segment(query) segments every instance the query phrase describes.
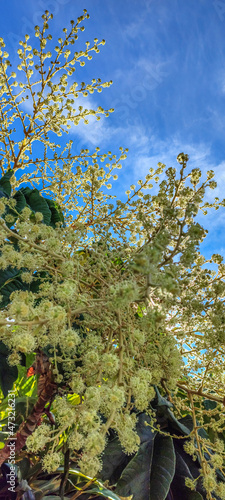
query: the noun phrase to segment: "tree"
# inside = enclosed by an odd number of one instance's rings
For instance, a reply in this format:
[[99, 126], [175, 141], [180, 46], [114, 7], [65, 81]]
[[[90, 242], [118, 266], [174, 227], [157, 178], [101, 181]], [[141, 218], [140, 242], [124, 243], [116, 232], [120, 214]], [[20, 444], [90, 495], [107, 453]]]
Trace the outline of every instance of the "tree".
[[[111, 152], [103, 155], [97, 147], [93, 155], [86, 149], [74, 155], [72, 139], [65, 144], [63, 136], [82, 119], [87, 124], [89, 115], [99, 118], [111, 111], [84, 109], [79, 103], [79, 97], [98, 92], [112, 83], [94, 79], [89, 84], [73, 82], [76, 65], [83, 66], [94, 50], [98, 54], [100, 44], [96, 38], [92, 47], [87, 41], [86, 48], [78, 53], [72, 50], [88, 16], [87, 11], [66, 29], [54, 49], [47, 25], [53, 16], [45, 11], [42, 28], [36, 27], [37, 47], [31, 48], [27, 35], [19, 50], [21, 81], [11, 69], [3, 40], [0, 38], [1, 130], [1, 163], [2, 177], [0, 181], [1, 243], [0, 265], [2, 302], [0, 320], [1, 358], [7, 357], [1, 375], [2, 390], [5, 397], [22, 369], [20, 365], [32, 365], [28, 373], [38, 376], [36, 402], [18, 429], [12, 426], [9, 438], [17, 429], [15, 450], [17, 459], [23, 458], [26, 444], [26, 458], [51, 475], [64, 461], [65, 469], [60, 488], [62, 498], [71, 462], [83, 474], [108, 480], [114, 493], [93, 482], [92, 488], [75, 497], [92, 498], [93, 494], [115, 498], [133, 495], [133, 499], [172, 498], [206, 499], [225, 498], [224, 471], [224, 326], [224, 263], [217, 253], [208, 261], [200, 254], [200, 245], [207, 232], [195, 219], [200, 209], [206, 216], [208, 208], [218, 208], [225, 205], [217, 199], [211, 204], [204, 200], [206, 188], [216, 188], [212, 170], [202, 182], [200, 169], [187, 170], [188, 155], [182, 153], [177, 156], [179, 168], [167, 168], [160, 163], [126, 192], [126, 199], [121, 201], [107, 192], [128, 151], [121, 148], [118, 160]], [[2, 464], [9, 456], [8, 440], [0, 454]], [[215, 272], [204, 266], [213, 263]]]

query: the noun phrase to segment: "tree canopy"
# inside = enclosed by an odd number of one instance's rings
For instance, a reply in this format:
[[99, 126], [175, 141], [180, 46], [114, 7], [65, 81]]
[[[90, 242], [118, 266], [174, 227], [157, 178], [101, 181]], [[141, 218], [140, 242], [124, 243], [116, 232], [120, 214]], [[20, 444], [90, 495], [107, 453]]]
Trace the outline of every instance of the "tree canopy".
[[[76, 468], [76, 474], [108, 481], [108, 489], [96, 480], [81, 498], [93, 498], [93, 494], [115, 499], [133, 496], [133, 500], [185, 498], [190, 500], [225, 498], [224, 453], [225, 426], [224, 422], [225, 338], [224, 277], [225, 269], [222, 256], [215, 254], [208, 260], [201, 254], [200, 246], [208, 231], [199, 223], [198, 214], [224, 208], [224, 201], [207, 202], [207, 191], [216, 187], [213, 170], [202, 176], [200, 169], [189, 169], [188, 154], [179, 153], [176, 166], [167, 168], [161, 163], [128, 189], [121, 200], [109, 192], [128, 150], [121, 148], [118, 157], [110, 152], [102, 153], [98, 147], [93, 153], [86, 149], [75, 153], [72, 138], [67, 143], [64, 136], [82, 120], [88, 125], [88, 117], [108, 116], [112, 109], [87, 109], [80, 105], [80, 97], [99, 92], [112, 83], [94, 79], [89, 83], [75, 81], [75, 70], [83, 67], [105, 41], [86, 42], [85, 49], [75, 52], [77, 39], [88, 16], [86, 11], [62, 33], [55, 47], [48, 26], [53, 16], [46, 11], [43, 17], [43, 25], [35, 27], [36, 45], [32, 48], [27, 35], [20, 43], [18, 73], [11, 69], [4, 42], [0, 38], [0, 110], [0, 164], [2, 175], [0, 182], [0, 281], [1, 295], [0, 328], [1, 384], [3, 395], [2, 414], [5, 419], [8, 392], [14, 386], [19, 401], [19, 380], [27, 367], [32, 378], [24, 385], [24, 394], [32, 395], [31, 387], [36, 387], [33, 410], [22, 407], [23, 423], [18, 410], [18, 427], [7, 430], [10, 438], [17, 432], [17, 460], [27, 457], [32, 465], [41, 464], [42, 470], [52, 475], [65, 461]], [[9, 457], [7, 442], [0, 452], [1, 464]], [[63, 498], [65, 481], [63, 477], [59, 498]]]

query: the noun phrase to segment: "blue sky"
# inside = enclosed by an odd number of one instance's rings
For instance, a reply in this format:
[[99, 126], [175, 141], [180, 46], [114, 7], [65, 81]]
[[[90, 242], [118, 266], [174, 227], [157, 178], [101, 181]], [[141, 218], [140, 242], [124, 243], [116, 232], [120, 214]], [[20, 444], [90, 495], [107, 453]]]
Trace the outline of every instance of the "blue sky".
[[[215, 169], [218, 187], [214, 194], [225, 198], [225, 0], [151, 0], [10, 0], [2, 6], [0, 22], [0, 34], [5, 40], [8, 52], [14, 63], [19, 40], [27, 33], [31, 36], [30, 43], [34, 42], [32, 26], [40, 23], [41, 14], [47, 9], [55, 15], [50, 31], [55, 38], [59, 37], [61, 29], [69, 24], [70, 19], [77, 19], [85, 7], [90, 15], [81, 38], [84, 42], [96, 38], [106, 40], [106, 44], [80, 72], [77, 77], [87, 82], [96, 76], [104, 80], [113, 80], [113, 85], [99, 94], [88, 97], [89, 104], [108, 108], [115, 107], [115, 112], [110, 117], [88, 126], [79, 126], [73, 138], [77, 148], [87, 147], [91, 150], [98, 146], [104, 151], [112, 150], [117, 155], [119, 146], [129, 147], [128, 159], [123, 164], [123, 172], [120, 183], [115, 188], [121, 193], [147, 173], [150, 167], [155, 167], [160, 160], [168, 166], [176, 166], [176, 156], [182, 151], [190, 155], [190, 167], [200, 167], [203, 171]], [[225, 251], [224, 212], [220, 211], [212, 214], [204, 225], [210, 229], [210, 234], [204, 244], [206, 254], [216, 251], [224, 255]]]

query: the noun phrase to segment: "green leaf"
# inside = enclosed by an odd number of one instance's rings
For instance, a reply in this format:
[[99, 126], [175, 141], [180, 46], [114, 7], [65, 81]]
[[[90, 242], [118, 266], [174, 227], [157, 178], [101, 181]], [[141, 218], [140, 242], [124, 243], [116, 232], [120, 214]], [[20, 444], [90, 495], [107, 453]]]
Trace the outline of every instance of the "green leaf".
[[0, 187], [3, 192], [7, 195], [10, 196], [11, 192], [11, 186], [10, 179], [14, 173], [15, 172], [11, 169], [7, 171], [0, 180]]
[[31, 467], [27, 473], [26, 478], [27, 480], [33, 477], [37, 477], [38, 473], [42, 471], [42, 464], [43, 463], [39, 462], [38, 463]]
[[0, 442], [2, 443], [6, 442], [5, 441], [8, 437], [8, 431], [4, 431], [6, 432], [0, 432]]
[[[181, 432], [184, 435], [189, 435], [190, 433], [190, 424], [189, 426], [185, 425], [185, 419], [183, 419], [177, 420], [172, 411], [171, 408], [173, 406], [171, 402], [168, 401], [165, 397], [161, 396], [160, 392], [156, 386], [154, 386], [155, 392], [156, 390], [157, 401], [156, 406], [158, 414], [160, 418], [164, 417], [165, 421], [167, 419], [172, 426], [173, 430]], [[192, 424], [192, 419], [191, 422]]]
[[150, 482], [150, 493], [149, 500], [165, 500], [175, 473], [176, 458], [172, 438], [164, 436], [158, 434], [154, 441], [154, 453], [152, 461], [151, 473]]
[[119, 439], [115, 437], [109, 441], [105, 449], [102, 457], [103, 465], [101, 473], [101, 479], [104, 481], [108, 480], [110, 484], [116, 483], [129, 460], [125, 453], [123, 451]]
[[[42, 500], [62, 500], [62, 497], [61, 496], [50, 495], [42, 497]], [[72, 498], [70, 497], [64, 496], [64, 498], [63, 496], [64, 500], [68, 500], [66, 499], [70, 500]]]
[[[119, 495], [126, 496], [133, 495], [133, 500], [165, 500], [174, 476], [176, 460], [172, 437], [165, 437], [159, 434], [155, 435], [150, 431], [149, 436], [149, 440], [143, 442], [135, 456], [129, 463], [123, 472], [121, 477], [118, 482], [116, 491]], [[144, 422], [145, 416], [143, 415], [140, 424]], [[142, 435], [146, 439], [146, 435]]]
[[5, 307], [9, 304], [10, 300], [10, 296], [13, 291], [20, 290], [26, 290], [26, 286], [22, 281], [20, 278], [20, 273], [21, 275], [22, 270], [19, 270], [10, 266], [4, 270], [1, 270], [0, 277], [0, 295], [2, 295], [1, 305], [1, 309]]
[[154, 431], [153, 433], [150, 425], [151, 423], [151, 419], [147, 414], [143, 413], [141, 413], [138, 417], [138, 421], [136, 426], [136, 430], [140, 438], [140, 440], [141, 444], [146, 441], [147, 441], [151, 440], [153, 435], [155, 435]]
[[32, 189], [28, 187], [24, 187], [26, 188], [21, 188], [20, 191], [24, 194], [25, 198], [29, 197], [30, 193], [31, 195]]
[[200, 493], [198, 492], [191, 491], [187, 493], [187, 500], [204, 500], [204, 499]]
[[8, 391], [12, 390], [13, 384], [16, 380], [18, 375], [18, 370], [16, 366], [10, 366], [7, 361], [7, 358], [10, 352], [9, 350], [1, 340], [0, 343], [0, 384], [4, 397], [8, 396]]
[[166, 414], [170, 423], [171, 423], [174, 430], [181, 431], [183, 435], [188, 435], [190, 434], [190, 430], [182, 421], [182, 419], [178, 420], [177, 420], [172, 411], [168, 408], [166, 410]]
[[186, 415], [186, 416], [181, 418], [180, 420], [179, 418], [179, 423], [180, 423], [186, 427], [187, 427], [188, 431], [189, 429], [189, 434], [193, 429], [193, 420], [191, 415]]
[[[36, 389], [37, 381], [35, 377], [28, 377], [27, 379], [27, 373], [26, 375], [27, 370], [25, 370], [25, 376], [19, 379], [19, 376], [17, 382], [17, 387], [21, 394], [24, 395], [31, 397], [31, 396], [35, 397], [36, 393]], [[23, 367], [22, 366], [18, 366], [18, 372], [20, 375], [21, 370]]]
[[8, 196], [4, 193], [2, 189], [0, 189], [0, 198], [8, 198]]
[[161, 395], [157, 387], [158, 386], [154, 386], [155, 392], [156, 392], [157, 400], [157, 407], [171, 407], [173, 406], [171, 402], [166, 399], [165, 397], [161, 396]]
[[29, 473], [30, 467], [30, 460], [26, 457], [25, 456], [22, 460], [17, 463], [18, 466], [21, 474], [22, 479], [26, 479], [27, 474]]
[[54, 201], [46, 198], [47, 199], [45, 199], [50, 209], [51, 213], [51, 226], [55, 227], [56, 223], [59, 222], [64, 223], [64, 217], [61, 209], [59, 205]]
[[[104, 487], [102, 483], [98, 480], [95, 480], [92, 487], [91, 487], [87, 490], [84, 491], [84, 493], [98, 494], [98, 495], [102, 496], [111, 500], [120, 500], [120, 499], [115, 493]], [[81, 478], [86, 480], [86, 482], [89, 482], [92, 478], [83, 474], [78, 470], [74, 469], [69, 469], [69, 475], [74, 475]], [[59, 467], [56, 471], [63, 471], [63, 467]]]
[[[193, 476], [191, 471], [188, 465], [184, 459], [181, 455], [178, 450], [175, 451], [176, 455], [176, 477], [180, 476], [179, 477], [179, 481], [181, 484], [183, 477], [183, 485], [185, 485], [184, 480], [185, 477], [189, 478], [193, 480], [194, 476]], [[197, 469], [195, 463], [193, 462], [195, 469]]]
[[49, 225], [51, 220], [51, 212], [48, 206], [48, 204], [46, 200], [39, 194], [38, 190], [34, 189], [30, 195], [29, 198], [29, 204], [32, 209], [35, 212], [41, 212], [43, 215], [43, 222], [47, 225]]
[[216, 408], [217, 404], [217, 402], [215, 401], [210, 400], [206, 399], [203, 402], [204, 406], [206, 410], [212, 410]]
[[24, 195], [20, 189], [19, 191], [17, 191], [13, 197], [16, 201], [17, 203], [15, 209], [16, 207], [17, 212], [19, 212], [19, 213], [25, 208], [26, 204], [26, 199]]
[[128, 496], [133, 495], [133, 500], [145, 500], [149, 499], [150, 491], [150, 476], [153, 458], [154, 444], [154, 438], [150, 441], [144, 442], [140, 447], [137, 453], [124, 470], [118, 482], [116, 489], [116, 493], [122, 496]]
[[30, 188], [21, 188], [21, 190], [24, 195], [26, 199], [27, 203], [33, 212], [41, 212], [43, 215], [43, 221], [46, 225], [50, 225], [51, 217], [51, 212], [49, 208], [48, 204], [45, 198], [42, 197], [37, 189], [30, 190]]
[[84, 491], [84, 493], [97, 494], [105, 498], [112, 500], [120, 500], [120, 499], [117, 495], [106, 488], [105, 488], [101, 486], [93, 486], [93, 488], [89, 488], [89, 489]]
[[[15, 223], [18, 217], [18, 213], [20, 213], [26, 205], [26, 200], [22, 192], [21, 191], [17, 191], [15, 195], [13, 197], [17, 202], [15, 208], [9, 208], [8, 210], [8, 214], [12, 215], [14, 218], [14, 220], [9, 223], [7, 221], [7, 226], [10, 227], [12, 227]], [[17, 240], [16, 241], [17, 243]]]
[[54, 476], [52, 479], [44, 480], [34, 480], [34, 481], [30, 483], [31, 488], [36, 491], [42, 491], [44, 494], [44, 492], [49, 493], [57, 492], [57, 491], [60, 486], [61, 478], [60, 480], [60, 475], [56, 475], [58, 476]]
[[[197, 466], [196, 462], [194, 462], [190, 456], [186, 454], [183, 448], [183, 443], [179, 443], [176, 440], [174, 444], [175, 449], [176, 459], [176, 469], [174, 477], [170, 487], [172, 494], [175, 499], [183, 498], [187, 500], [192, 500], [190, 494], [195, 493], [190, 490], [185, 484], [185, 478], [188, 478], [192, 480], [199, 478], [199, 469]], [[201, 482], [197, 481], [197, 489], [201, 487]]]

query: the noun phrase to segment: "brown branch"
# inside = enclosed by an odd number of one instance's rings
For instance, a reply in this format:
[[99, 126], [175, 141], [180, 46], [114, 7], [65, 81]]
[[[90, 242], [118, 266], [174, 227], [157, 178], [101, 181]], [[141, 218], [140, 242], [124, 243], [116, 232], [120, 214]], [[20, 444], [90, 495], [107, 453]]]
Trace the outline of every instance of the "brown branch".
[[215, 401], [221, 403], [225, 406], [225, 396], [222, 398], [215, 396], [210, 393], [205, 393], [201, 390], [194, 390], [190, 389], [186, 386], [180, 383], [177, 383], [177, 387], [181, 388], [182, 389], [186, 392], [190, 394], [194, 394], [207, 399]]
[[24, 446], [29, 435], [31, 435], [39, 424], [40, 418], [45, 411], [45, 407], [48, 402], [52, 400], [56, 392], [57, 386], [53, 379], [50, 363], [47, 356], [41, 352], [37, 354], [35, 363], [33, 365], [36, 373], [40, 375], [38, 382], [38, 399], [26, 421], [21, 424], [17, 433], [6, 441], [4, 448], [0, 452], [0, 466], [10, 457], [10, 445], [14, 447], [15, 454], [18, 454]]

